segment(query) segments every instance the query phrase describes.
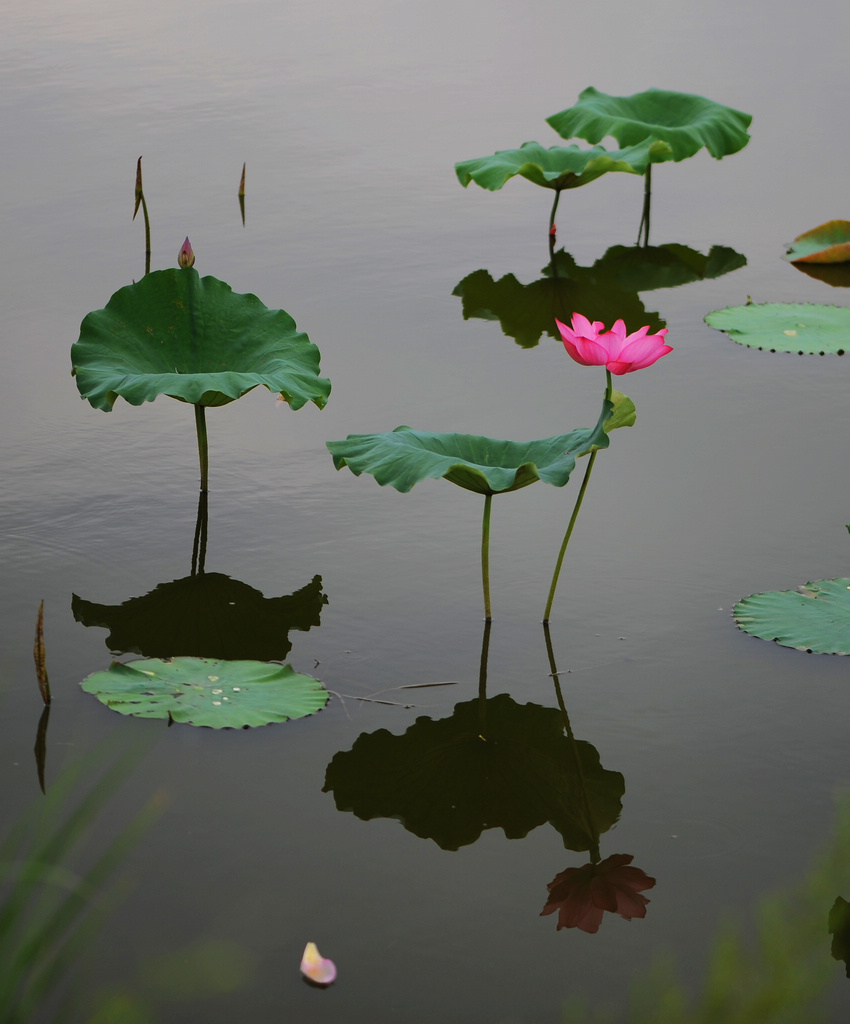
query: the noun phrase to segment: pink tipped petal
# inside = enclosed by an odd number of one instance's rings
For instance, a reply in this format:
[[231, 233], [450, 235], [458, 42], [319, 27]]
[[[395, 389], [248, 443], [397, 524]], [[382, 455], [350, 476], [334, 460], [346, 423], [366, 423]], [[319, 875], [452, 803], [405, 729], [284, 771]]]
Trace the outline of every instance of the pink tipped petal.
[[664, 355], [672, 351], [672, 347], [664, 344], [662, 338], [658, 335], [654, 335], [639, 337], [633, 336], [627, 339], [627, 343], [619, 354], [619, 361], [630, 363], [633, 370], [644, 368], [653, 364]]
[[305, 948], [300, 967], [301, 973], [310, 981], [317, 985], [328, 986], [336, 979], [337, 971], [335, 964], [330, 960], [321, 957], [315, 943], [309, 941]]
[[572, 326], [572, 330], [577, 334], [586, 338], [594, 338], [598, 334], [600, 329], [604, 329], [604, 325], [598, 322], [591, 323], [585, 316], [579, 313], [574, 313], [571, 320]]

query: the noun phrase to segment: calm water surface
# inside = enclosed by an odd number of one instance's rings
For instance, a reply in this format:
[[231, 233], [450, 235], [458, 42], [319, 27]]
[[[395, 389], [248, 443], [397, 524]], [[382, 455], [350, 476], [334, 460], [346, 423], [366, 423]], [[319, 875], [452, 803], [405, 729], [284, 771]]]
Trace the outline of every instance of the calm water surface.
[[[846, 6], [832, 0], [816, 4], [558, 3], [231, 2], [127, 3], [4, 3], [0, 67], [3, 400], [0, 404], [2, 623], [0, 778], [4, 823], [41, 798], [32, 751], [40, 708], [32, 667], [32, 624], [41, 598], [54, 699], [47, 744], [47, 782], [107, 735], [149, 743], [149, 753], [91, 835], [95, 850], [156, 790], [168, 806], [125, 864], [132, 889], [74, 971], [85, 1002], [124, 992], [153, 1021], [459, 1021], [524, 1024], [557, 1020], [567, 997], [618, 1003], [659, 954], [674, 950], [687, 985], [699, 986], [716, 926], [731, 914], [746, 920], [763, 893], [797, 880], [830, 834], [835, 790], [850, 781], [845, 742], [850, 700], [845, 659], [797, 654], [738, 633], [729, 612], [740, 596], [848, 573], [846, 361], [771, 355], [740, 348], [702, 323], [707, 311], [748, 299], [846, 303], [847, 292], [805, 277], [780, 259], [785, 241], [821, 222], [846, 215]], [[619, 96], [655, 87], [698, 93], [754, 114], [749, 147], [719, 163], [705, 155], [655, 169], [652, 242], [733, 247], [748, 265], [719, 279], [641, 294], [646, 309], [667, 321], [673, 355], [622, 382], [639, 414], [598, 462], [553, 608], [552, 641], [573, 730], [626, 785], [619, 822], [601, 837], [601, 854], [628, 853], [657, 882], [645, 920], [607, 919], [593, 936], [539, 917], [553, 876], [587, 860], [547, 824], [512, 842], [497, 828], [453, 853], [385, 818], [363, 821], [322, 791], [331, 758], [382, 727], [400, 736], [423, 714], [439, 721], [477, 694], [483, 622], [478, 558], [481, 500], [440, 480], [403, 495], [333, 468], [325, 441], [401, 425], [518, 438], [545, 437], [595, 422], [602, 374], [572, 365], [552, 339], [524, 351], [492, 321], [464, 318], [454, 287], [476, 269], [532, 283], [547, 262], [548, 194], [517, 178], [496, 195], [457, 185], [452, 164], [530, 140], [558, 144], [544, 120], [590, 85]], [[321, 714], [286, 726], [222, 733], [119, 718], [79, 689], [80, 680], [110, 663], [105, 630], [75, 621], [71, 597], [113, 606], [189, 573], [198, 492], [192, 410], [169, 399], [104, 415], [80, 401], [68, 369], [81, 318], [143, 272], [143, 226], [131, 222], [134, 164], [142, 153], [156, 268], [171, 266], [187, 233], [200, 269], [291, 313], [319, 348], [334, 390], [326, 410], [281, 408], [264, 389], [209, 415], [211, 486], [208, 566], [273, 598], [295, 592], [320, 575], [327, 599], [319, 627], [290, 633], [290, 662], [338, 694]], [[487, 693], [556, 708], [541, 620], [550, 571], [576, 490], [538, 486], [494, 500], [492, 552], [494, 603]], [[584, 268], [637, 235], [642, 183], [630, 175], [613, 175], [561, 197], [558, 240]], [[296, 968], [308, 938], [339, 964], [339, 983], [323, 993], [305, 987]], [[386, 694], [411, 708], [356, 701], [379, 690], [440, 680], [454, 686]], [[241, 227], [235, 189], [247, 161], [247, 223]]]

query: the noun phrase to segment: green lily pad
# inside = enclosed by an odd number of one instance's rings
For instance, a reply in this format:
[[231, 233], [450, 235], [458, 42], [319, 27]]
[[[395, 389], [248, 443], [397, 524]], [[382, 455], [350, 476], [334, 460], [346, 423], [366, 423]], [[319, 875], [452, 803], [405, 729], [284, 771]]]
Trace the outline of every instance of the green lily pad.
[[513, 491], [541, 480], [559, 487], [566, 484], [579, 456], [596, 448], [608, 448], [609, 441], [604, 426], [614, 408], [612, 402], [604, 401], [602, 413], [595, 427], [578, 429], [567, 434], [529, 442], [518, 442], [457, 433], [441, 434], [415, 430], [403, 425], [388, 433], [365, 435], [349, 435], [345, 441], [327, 442], [336, 470], [346, 466], [357, 476], [365, 472], [373, 475], [380, 485], [390, 485], [402, 492], [408, 492], [416, 483], [428, 478], [444, 478], [466, 489], [485, 495]]
[[[741, 150], [749, 141], [748, 129], [753, 116], [696, 95], [653, 89], [627, 97], [614, 97], [589, 87], [581, 93], [575, 105], [546, 119], [562, 138], [580, 138], [595, 144], [607, 136], [615, 138], [620, 146], [630, 147], [652, 138], [666, 142], [671, 152], [664, 158], [679, 161], [693, 155], [704, 146], [713, 157], [718, 159]], [[658, 157], [653, 157], [650, 162], [657, 162]]]
[[331, 382], [318, 376], [320, 353], [284, 310], [269, 310], [255, 295], [234, 293], [228, 284], [210, 276], [201, 278], [193, 268], [156, 271], [115, 293], [105, 308], [88, 314], [82, 322], [79, 341], [71, 347], [72, 367], [80, 394], [95, 407], [109, 412], [119, 395], [135, 406], [164, 394], [181, 401], [204, 406], [220, 406], [235, 400], [260, 384], [279, 394], [295, 410], [311, 401], [321, 409], [327, 402]]
[[649, 163], [669, 157], [669, 147], [653, 140], [641, 140], [639, 144], [620, 151], [608, 151], [599, 145], [589, 149], [581, 149], [577, 146], [545, 148], [535, 142], [526, 142], [518, 149], [495, 152], [492, 156], [464, 161], [456, 164], [455, 168], [458, 179], [465, 188], [472, 180], [483, 188], [493, 191], [500, 190], [510, 178], [518, 175], [542, 187], [558, 190], [575, 188], [587, 184], [606, 173], [615, 171], [642, 175]]
[[850, 261], [850, 221], [842, 220], [831, 220], [796, 237], [786, 252], [785, 258], [794, 263], [812, 263], [819, 264], [842, 263]]
[[749, 303], [742, 306], [724, 308], [708, 314], [704, 320], [709, 326], [726, 333], [738, 344], [762, 350], [803, 354], [844, 354], [850, 346], [850, 309], [843, 307], [804, 303], [775, 303], [755, 304]]
[[778, 591], [752, 595], [735, 605], [733, 614], [739, 628], [756, 637], [777, 642], [781, 645], [812, 653], [845, 655], [850, 653], [850, 578], [812, 581], [795, 591]]
[[145, 718], [169, 719], [181, 723], [214, 728], [248, 728], [304, 717], [324, 708], [330, 695], [316, 678], [294, 672], [291, 666], [255, 661], [234, 661], [181, 657], [172, 659], [142, 659], [127, 663], [114, 662], [108, 670], [92, 674], [81, 683], [83, 690], [93, 694], [109, 708], [122, 714]]

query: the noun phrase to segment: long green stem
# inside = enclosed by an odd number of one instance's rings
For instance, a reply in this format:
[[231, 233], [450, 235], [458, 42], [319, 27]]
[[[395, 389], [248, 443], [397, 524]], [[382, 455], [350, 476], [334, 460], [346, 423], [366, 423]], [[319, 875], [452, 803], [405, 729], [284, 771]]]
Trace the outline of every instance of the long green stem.
[[[599, 449], [594, 449], [589, 456], [587, 467], [559, 553], [550, 587], [543, 621], [544, 625], [548, 624], [561, 569], [569, 541], [571, 537], [584, 497], [595, 461]], [[605, 400], [610, 402], [612, 391], [611, 372], [606, 367], [606, 387]]]
[[[648, 164], [644, 175], [645, 181], [644, 198], [641, 221], [640, 223], [637, 242], [638, 245], [648, 246], [650, 223], [651, 187], [651, 171], [652, 165]], [[643, 243], [641, 243], [641, 236], [643, 233]]]
[[151, 258], [151, 242], [150, 223], [146, 201], [142, 192], [140, 199], [145, 225], [145, 275], [150, 274]]
[[487, 706], [486, 693], [489, 644], [492, 621], [488, 618], [485, 623], [482, 645], [479, 674], [478, 706], [479, 716], [479, 739], [486, 741], [487, 737], [487, 719], [486, 710]]
[[200, 490], [205, 493], [208, 489], [208, 443], [205, 416], [205, 407], [200, 404], [195, 404], [195, 417], [198, 446], [200, 469]]
[[550, 254], [550, 259], [553, 258], [556, 239], [556, 235], [555, 216], [559, 201], [561, 189], [555, 189], [555, 198], [551, 209], [549, 221], [548, 241]]
[[481, 561], [482, 567], [482, 578], [484, 598], [485, 619], [488, 623], [492, 619], [491, 610], [489, 565], [489, 543], [492, 494], [487, 493], [485, 497], [482, 531]]

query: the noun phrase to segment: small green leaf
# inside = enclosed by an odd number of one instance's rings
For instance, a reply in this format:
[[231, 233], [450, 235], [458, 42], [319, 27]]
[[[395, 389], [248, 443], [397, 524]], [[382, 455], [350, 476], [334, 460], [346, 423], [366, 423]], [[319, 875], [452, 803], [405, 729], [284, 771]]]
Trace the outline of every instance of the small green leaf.
[[669, 151], [663, 159], [681, 160], [691, 156], [704, 146], [717, 160], [740, 150], [749, 142], [748, 128], [753, 116], [696, 95], [653, 89], [627, 97], [614, 97], [590, 87], [582, 92], [574, 106], [547, 118], [547, 122], [565, 139], [577, 137], [596, 144], [608, 135], [615, 138], [620, 146], [635, 146], [650, 137], [668, 143]]
[[566, 484], [575, 465], [576, 458], [595, 447], [606, 448], [609, 443], [604, 426], [613, 408], [612, 402], [603, 402], [603, 411], [595, 427], [575, 430], [568, 434], [525, 443], [463, 434], [436, 434], [401, 426], [388, 433], [365, 435], [349, 435], [345, 441], [327, 442], [336, 470], [346, 466], [357, 476], [365, 472], [373, 475], [380, 485], [390, 485], [402, 492], [408, 492], [416, 483], [428, 478], [444, 478], [466, 489], [485, 495], [513, 491], [541, 480], [559, 487]]
[[789, 247], [785, 256], [791, 263], [812, 263], [819, 264], [842, 263], [850, 261], [850, 221], [842, 220], [832, 220], [797, 236]]
[[260, 384], [279, 394], [295, 410], [310, 402], [324, 408], [330, 391], [330, 381], [319, 377], [319, 351], [285, 311], [268, 309], [255, 295], [234, 293], [229, 285], [211, 276], [201, 278], [193, 268], [156, 271], [115, 293], [104, 308], [88, 314], [82, 322], [79, 341], [71, 347], [72, 367], [80, 394], [95, 407], [109, 412], [119, 396], [137, 406], [162, 394], [197, 405], [221, 406], [237, 399]]
[[752, 595], [735, 605], [733, 614], [740, 629], [756, 637], [774, 641], [784, 646], [812, 653], [847, 655], [850, 651], [850, 579], [839, 578], [810, 582], [796, 591], [778, 591]]
[[242, 728], [259, 726], [307, 716], [323, 708], [330, 696], [316, 678], [296, 673], [290, 666], [254, 661], [230, 661], [182, 657], [171, 659], [141, 659], [125, 664], [115, 661], [107, 671], [94, 673], [81, 683], [83, 690], [93, 694], [109, 708], [122, 714], [146, 718], [170, 719], [177, 722], [214, 728]]
[[709, 326], [725, 332], [738, 344], [762, 350], [803, 354], [832, 354], [843, 355], [850, 346], [850, 308], [804, 303], [766, 303], [724, 308], [708, 314], [704, 320]]
[[617, 151], [608, 151], [599, 145], [589, 149], [581, 149], [577, 146], [545, 148], [535, 142], [526, 142], [519, 149], [499, 151], [492, 156], [459, 162], [455, 168], [458, 179], [465, 188], [472, 180], [483, 188], [493, 191], [501, 189], [508, 180], [517, 175], [543, 187], [560, 190], [580, 187], [611, 171], [642, 174], [653, 159], [661, 158], [657, 145], [652, 151], [652, 140], [642, 140], [638, 145]]
[[611, 397], [613, 405], [613, 411], [610, 418], [604, 423], [604, 429], [606, 433], [621, 427], [632, 427], [636, 421], [636, 408], [632, 400], [624, 394], [616, 390], [612, 390]]

